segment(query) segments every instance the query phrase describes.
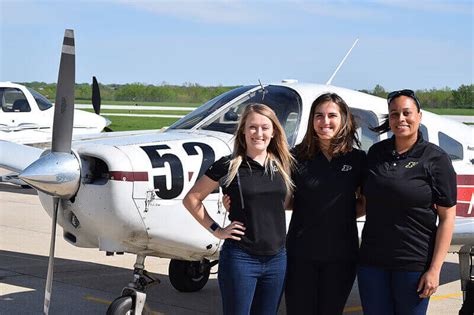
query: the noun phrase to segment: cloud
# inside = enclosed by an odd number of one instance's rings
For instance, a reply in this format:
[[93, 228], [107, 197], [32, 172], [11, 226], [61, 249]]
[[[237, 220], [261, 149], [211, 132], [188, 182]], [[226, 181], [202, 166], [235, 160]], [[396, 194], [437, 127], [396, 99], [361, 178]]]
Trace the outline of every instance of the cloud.
[[138, 9], [165, 16], [169, 16], [180, 19], [211, 24], [237, 25], [269, 23], [280, 23], [287, 21], [290, 17], [298, 19], [324, 17], [362, 21], [372, 20], [382, 20], [390, 18], [394, 12], [399, 14], [405, 12], [402, 10], [430, 12], [441, 12], [449, 14], [472, 14], [472, 2], [454, 1], [455, 2], [424, 0], [420, 1], [392, 0], [351, 1], [345, 0], [334, 1], [322, 0], [313, 1], [301, 0], [276, 0], [272, 1], [266, 0], [255, 1], [241, 0], [179, 0], [175, 1], [165, 0], [114, 0], [117, 2]]
[[229, 0], [224, 1], [198, 0], [182, 0], [174, 1], [160, 0], [156, 1], [146, 0], [118, 0], [118, 2], [138, 9], [147, 11], [162, 15], [170, 16], [181, 19], [214, 24], [239, 24], [256, 22], [267, 18], [266, 14], [252, 9], [254, 6], [241, 1]]
[[382, 18], [383, 13], [380, 7], [368, 5], [370, 3], [346, 1], [317, 1], [313, 2], [303, 1], [293, 1], [293, 6], [299, 10], [301, 14], [324, 17], [328, 17], [353, 20], [362, 20], [367, 19]]
[[406, 9], [419, 11], [432, 12], [452, 13], [459, 14], [465, 14], [472, 15], [473, 9], [473, 3], [470, 1], [441, 1], [425, 0], [419, 1], [397, 0], [374, 0], [374, 3], [382, 5], [387, 7], [391, 7], [401, 9]]

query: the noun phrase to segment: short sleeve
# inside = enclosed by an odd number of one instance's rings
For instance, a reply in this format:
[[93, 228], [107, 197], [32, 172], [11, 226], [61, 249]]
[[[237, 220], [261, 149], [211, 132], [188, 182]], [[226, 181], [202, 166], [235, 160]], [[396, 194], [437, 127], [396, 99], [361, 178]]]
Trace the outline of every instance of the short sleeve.
[[226, 175], [227, 175], [228, 171], [228, 167], [230, 159], [229, 156], [225, 156], [214, 162], [208, 169], [205, 173], [206, 176], [215, 181], [220, 181], [220, 179]]
[[457, 199], [457, 191], [456, 174], [452, 165], [452, 163], [447, 154], [443, 152], [440, 152], [441, 154], [433, 158], [433, 160], [431, 164], [430, 173], [432, 185], [433, 196], [433, 200], [435, 204], [440, 206], [447, 207], [451, 207], [456, 205]]

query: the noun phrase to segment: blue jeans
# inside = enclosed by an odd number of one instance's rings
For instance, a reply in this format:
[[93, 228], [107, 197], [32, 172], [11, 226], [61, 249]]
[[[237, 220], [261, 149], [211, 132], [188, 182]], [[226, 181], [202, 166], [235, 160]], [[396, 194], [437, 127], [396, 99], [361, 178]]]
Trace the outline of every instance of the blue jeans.
[[359, 266], [358, 271], [358, 281], [359, 291], [363, 309], [364, 315], [377, 315], [381, 314], [388, 315], [422, 315], [426, 314], [429, 298], [419, 298], [417, 290], [418, 283], [423, 273], [424, 272], [395, 271], [387, 270], [380, 268], [365, 266]]
[[284, 248], [278, 253], [274, 255], [252, 255], [239, 248], [237, 244], [227, 241], [223, 245], [219, 258], [218, 280], [222, 298], [223, 308], [224, 315], [271, 314], [276, 314], [280, 303], [285, 280], [285, 275], [287, 262], [286, 257], [286, 249]]
[[302, 257], [295, 257], [289, 256], [288, 261], [285, 295], [287, 315], [314, 314], [326, 315], [331, 314], [342, 314], [345, 305], [352, 288], [356, 275], [356, 263], [351, 261], [323, 262], [307, 260]]

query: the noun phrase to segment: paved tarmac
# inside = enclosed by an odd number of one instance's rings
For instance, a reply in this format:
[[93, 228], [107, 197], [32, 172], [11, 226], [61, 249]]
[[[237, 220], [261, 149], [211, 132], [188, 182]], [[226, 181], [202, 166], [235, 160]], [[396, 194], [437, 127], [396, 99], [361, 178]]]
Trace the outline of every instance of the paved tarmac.
[[[46, 277], [51, 225], [50, 218], [42, 208], [34, 190], [22, 188], [8, 184], [0, 183], [0, 314], [42, 314], [45, 281]], [[105, 314], [108, 304], [120, 294], [121, 290], [132, 278], [132, 271], [135, 257], [129, 254], [112, 256], [107, 256], [95, 249], [78, 248], [71, 245], [62, 238], [62, 229], [58, 228], [57, 235], [55, 269], [50, 314]], [[207, 285], [201, 291], [193, 293], [180, 293], [173, 289], [168, 278], [168, 260], [148, 256], [145, 262], [146, 269], [160, 279], [161, 283], [148, 289], [147, 303], [154, 314], [220, 314], [220, 299], [216, 275], [212, 275]], [[431, 301], [428, 314], [457, 314], [462, 304], [462, 295], [460, 289], [457, 255], [448, 254], [442, 273], [440, 288]], [[345, 309], [345, 314], [362, 314], [356, 283]], [[279, 314], [285, 314], [283, 302]]]

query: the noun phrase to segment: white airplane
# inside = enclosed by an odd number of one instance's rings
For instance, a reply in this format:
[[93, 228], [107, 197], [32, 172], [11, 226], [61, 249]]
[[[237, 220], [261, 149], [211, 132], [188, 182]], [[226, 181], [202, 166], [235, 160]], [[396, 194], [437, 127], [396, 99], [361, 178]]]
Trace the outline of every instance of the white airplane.
[[[46, 143], [51, 141], [54, 110], [53, 104], [45, 97], [36, 91], [32, 89], [22, 85], [10, 82], [0, 82], [0, 103], [1, 107], [0, 116], [0, 140], [4, 140], [26, 144]], [[101, 132], [106, 126], [110, 125], [110, 121], [96, 113], [92, 113], [76, 110], [74, 117], [74, 122], [73, 135], [93, 134]]]
[[[190, 292], [199, 290], [207, 283], [211, 267], [217, 263], [222, 242], [201, 227], [182, 205], [182, 199], [195, 182], [216, 159], [231, 153], [234, 131], [244, 107], [251, 102], [260, 102], [272, 107], [284, 127], [290, 147], [303, 139], [312, 101], [323, 92], [336, 92], [348, 103], [360, 126], [359, 131], [363, 150], [388, 136], [370, 132], [369, 127], [380, 124], [382, 115], [387, 114], [387, 104], [385, 99], [343, 88], [327, 85], [299, 83], [295, 80], [286, 80], [278, 84], [242, 86], [214, 98], [178, 121], [165, 131], [107, 133], [103, 138], [84, 139], [71, 145], [71, 133], [74, 98], [74, 59], [73, 32], [66, 29], [56, 100], [56, 105], [51, 153], [39, 149], [0, 140], [0, 152], [12, 152], [0, 155], [0, 165], [20, 172], [20, 178], [37, 189], [42, 206], [52, 218], [51, 246], [45, 298], [45, 313], [48, 312], [51, 294], [56, 222], [62, 227], [64, 239], [78, 247], [98, 248], [109, 255], [127, 252], [137, 255], [132, 282], [124, 288], [121, 295], [108, 308], [107, 314], [141, 314], [146, 300], [146, 288], [157, 281], [144, 269], [145, 256], [170, 257], [169, 278], [176, 290]], [[474, 242], [474, 215], [473, 210], [474, 175], [473, 154], [473, 128], [424, 111], [422, 129], [424, 137], [445, 149], [451, 157], [458, 176], [458, 201], [456, 227], [451, 250], [460, 252], [462, 284], [466, 294], [474, 294], [466, 289], [471, 282], [469, 270]], [[216, 191], [203, 202], [212, 218], [223, 227], [228, 223], [227, 214], [221, 203], [221, 191]]]

